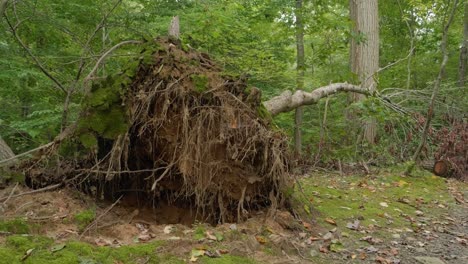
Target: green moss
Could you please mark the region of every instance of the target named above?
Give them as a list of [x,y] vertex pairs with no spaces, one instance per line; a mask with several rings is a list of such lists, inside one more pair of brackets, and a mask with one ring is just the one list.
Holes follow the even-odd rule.
[[204,257],[200,259],[200,263],[209,264],[235,264],[239,263],[250,264],[254,264],[259,263],[251,259],[247,258],[238,256],[228,255],[224,255],[220,258],[208,258]]
[[[120,263],[165,263],[185,263],[172,256],[165,256],[161,257],[155,254],[155,250],[163,243],[159,241],[146,244],[120,247],[121,248],[99,247],[93,246],[89,244],[80,242],[67,242],[62,249],[55,251],[51,250],[54,246],[52,239],[42,237],[22,236],[15,235],[7,237],[5,244],[0,246],[0,263],[19,264],[19,263],[32,264],[50,264],[95,263],[109,264]],[[31,255],[23,261],[20,261],[29,249],[34,249]]]
[[25,220],[21,219],[18,219],[20,218],[8,221],[0,221],[0,231],[5,232],[7,232],[15,234],[26,234],[30,232],[30,229],[28,225]]
[[195,87],[195,90],[200,93],[206,91],[209,87],[208,83],[209,81],[207,76],[203,75],[196,74],[192,74],[190,77]]
[[[452,203],[445,180],[441,177],[420,175],[413,177],[403,177],[401,171],[397,173],[387,173],[377,176],[369,177],[357,176],[341,177],[337,175],[315,175],[301,181],[305,196],[298,192],[294,193],[294,198],[303,202],[300,204],[309,204],[305,199],[309,200],[315,209],[321,212],[318,222],[327,227],[332,227],[325,222],[325,218],[331,218],[335,220],[339,228],[346,228],[346,224],[358,218],[362,226],[376,225],[386,227],[378,230],[373,236],[389,236],[388,229],[410,229],[414,228],[404,215],[416,218],[416,210],[420,210],[435,217],[440,216],[449,209],[437,206],[441,203],[448,204]],[[360,236],[358,232],[349,231],[351,236]],[[401,203],[404,198],[409,204]],[[386,203],[388,207],[382,206],[381,203]]]
[[87,209],[89,210],[85,210],[76,214],[75,213],[74,219],[80,229],[82,230],[91,223],[95,219],[96,215],[96,213],[94,209]]
[[80,141],[84,147],[88,148],[92,148],[97,146],[98,142],[95,136],[91,133],[84,133],[79,136]]

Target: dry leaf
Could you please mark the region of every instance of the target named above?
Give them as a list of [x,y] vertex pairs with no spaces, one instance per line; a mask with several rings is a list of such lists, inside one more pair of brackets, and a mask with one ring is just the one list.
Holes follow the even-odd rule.
[[256,240],[261,244],[265,244],[267,241],[265,237],[261,236],[255,236]]
[[330,218],[326,218],[325,221],[330,224],[333,225],[337,226],[335,225],[337,225],[335,220],[334,220]]

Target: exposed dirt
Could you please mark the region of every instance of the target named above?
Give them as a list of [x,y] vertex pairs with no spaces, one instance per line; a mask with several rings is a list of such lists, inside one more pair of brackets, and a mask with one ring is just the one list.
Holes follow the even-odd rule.
[[[164,245],[158,249],[159,253],[169,254],[187,261],[190,257],[192,249],[216,249],[228,254],[252,258],[261,263],[302,263],[304,259],[298,255],[299,233],[302,225],[293,218],[289,212],[278,211],[274,217],[260,211],[242,224],[223,224],[215,227],[207,224],[184,225],[180,224],[159,224],[170,222],[178,223],[183,222],[182,218],[187,215],[187,211],[169,206],[154,210],[146,208],[138,209],[126,206],[124,201],[113,206],[107,202],[96,203],[78,191],[68,189],[32,194],[9,199],[3,208],[0,220],[24,219],[32,229],[32,234],[50,237],[57,243],[61,243],[72,240],[81,240],[97,246],[116,247],[127,245],[146,243],[152,241],[165,241]],[[91,208],[95,209],[95,220],[85,226],[80,226],[75,216]],[[14,187],[10,187],[0,191],[0,197],[8,197]],[[27,192],[32,190],[24,187],[16,187],[15,194]],[[4,239],[9,233],[1,233],[0,238],[0,246]],[[159,218],[161,210],[165,210],[163,219]],[[305,237],[306,232],[300,236]]]
[[[366,196],[374,193],[376,200],[364,204],[368,211],[347,211],[346,206],[354,206],[350,202],[353,198],[343,200],[342,212],[336,211],[341,214],[357,215],[355,219],[363,219],[360,213],[367,219],[361,221],[361,227],[355,228],[346,224],[352,220],[347,217],[331,219],[333,212],[321,210],[317,226],[297,222],[288,212],[280,211],[273,215],[260,211],[243,223],[233,224],[227,223],[216,226],[198,223],[192,225],[170,224],[184,222],[184,218],[191,212],[166,205],[155,210],[145,207],[137,208],[132,201],[121,200],[118,204],[113,205],[108,202],[96,202],[76,190],[66,189],[11,198],[2,207],[1,220],[25,219],[32,228],[32,233],[52,238],[58,243],[73,240],[82,240],[98,247],[115,247],[143,244],[153,241],[165,241],[155,254],[169,254],[187,262],[195,250],[202,250],[206,255],[221,253],[250,258],[259,263],[418,263],[419,256],[421,263],[435,263],[460,264],[468,262],[468,209],[466,201],[468,189],[456,181],[450,180],[439,190],[446,190],[449,194],[431,195],[419,198],[420,194],[439,189],[419,186],[419,182],[430,181],[436,178],[401,178],[408,191],[414,190],[416,199],[406,195],[409,204],[398,205],[396,193],[407,193],[404,188],[395,186],[398,177],[386,180],[389,187],[383,187],[381,180],[357,177],[350,179],[343,177],[326,175],[326,180],[316,176],[302,180],[305,188],[310,188],[304,183],[313,182],[314,204],[321,204],[318,198],[336,203],[342,200],[327,193],[326,189],[333,193],[343,187],[355,186],[358,195]],[[391,207],[376,213],[383,216],[373,226],[368,218],[374,215],[371,202],[378,204],[384,197]],[[95,220],[82,227],[76,220],[76,215],[95,207]],[[399,213],[405,222],[398,223],[392,206],[396,208],[409,209]],[[0,191],[0,198],[9,196],[13,187]],[[340,190],[338,194],[351,196],[353,190]],[[16,194],[31,191],[23,187],[16,187]],[[9,233],[0,233],[0,247]],[[425,212],[408,215],[415,210]],[[444,181],[437,178],[437,184]],[[316,182],[323,184],[323,190]],[[431,197],[441,199],[432,201]]]

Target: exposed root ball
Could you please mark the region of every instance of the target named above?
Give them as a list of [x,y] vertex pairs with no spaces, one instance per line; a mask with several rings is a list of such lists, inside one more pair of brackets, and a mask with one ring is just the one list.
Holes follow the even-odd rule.
[[[79,138],[83,145],[96,149],[96,155],[81,162],[81,175],[74,180],[81,182],[86,178],[86,183],[97,186],[97,195],[116,198],[138,189],[139,196],[151,201],[155,207],[159,203],[177,204],[195,209],[199,219],[217,222],[242,220],[250,211],[268,207],[276,207],[285,199],[284,194],[288,187],[288,148],[286,139],[282,133],[272,130],[265,116],[258,89],[247,86],[244,81],[222,76],[221,71],[206,54],[182,48],[182,44],[166,39],[161,39],[147,45],[137,67],[129,75],[127,70],[120,76],[111,78],[95,86],[82,115],[75,138]],[[112,121],[103,121],[110,116]]]

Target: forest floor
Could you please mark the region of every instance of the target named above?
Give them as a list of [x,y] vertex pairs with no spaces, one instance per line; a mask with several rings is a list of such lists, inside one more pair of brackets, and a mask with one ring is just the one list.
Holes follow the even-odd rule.
[[[435,264],[442,263],[468,263],[468,184],[441,178],[422,172],[412,177],[401,177],[401,170],[391,171],[387,170],[369,175],[340,175],[336,173],[309,173],[305,176],[298,177],[300,185],[295,195],[299,207],[308,212],[315,225],[293,221],[288,212],[279,211],[274,217],[259,213],[243,223],[212,226],[200,223],[189,225],[171,225],[162,223],[171,221],[182,215],[173,208],[161,208],[174,213],[165,215],[169,219],[157,219],[158,213],[148,209],[134,209],[121,204],[97,202],[74,190],[66,189],[16,196],[31,190],[24,187],[12,185],[0,191],[0,264],[21,263],[47,264],[62,263],[96,264],[147,263],[409,263]],[[10,199],[2,199],[11,195]]]

